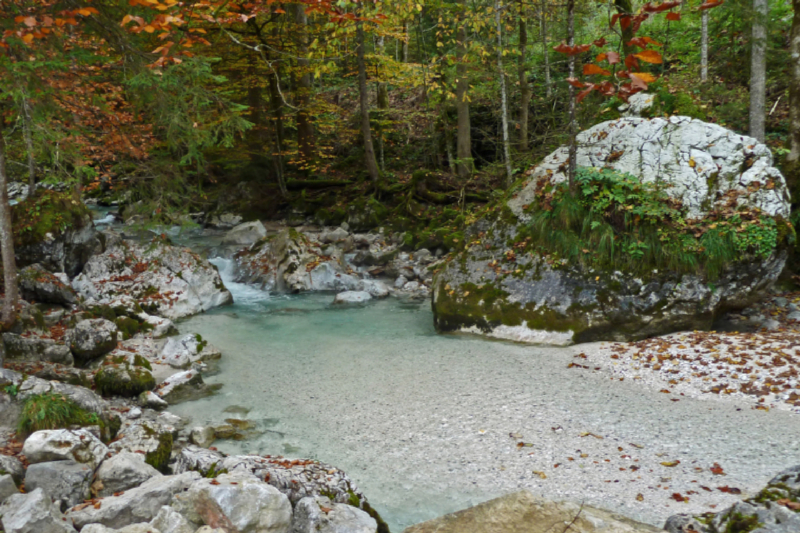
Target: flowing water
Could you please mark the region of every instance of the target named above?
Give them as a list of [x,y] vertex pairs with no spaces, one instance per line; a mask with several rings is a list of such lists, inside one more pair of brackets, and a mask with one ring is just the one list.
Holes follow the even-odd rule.
[[[548,348],[489,341],[472,337],[435,334],[429,302],[404,302],[393,298],[358,307],[333,307],[331,294],[271,296],[251,286],[234,283],[229,260],[214,259],[234,297],[234,305],[199,315],[179,324],[181,332],[197,332],[224,352],[218,371],[205,381],[224,384],[218,395],[170,407],[171,412],[192,417],[196,425],[245,416],[257,424],[258,434],[243,441],[218,441],[215,445],[226,453],[253,453],[315,458],[344,469],[360,487],[396,533],[408,525],[523,487],[548,497],[586,501],[659,525],[673,512],[712,510],[706,506],[734,501],[730,495],[693,490],[690,504],[676,504],[668,495],[716,482],[710,475],[697,473],[719,460],[728,473],[725,483],[753,491],[781,469],[800,463],[800,417],[784,412],[765,413],[731,403],[685,399],[675,403],[638,383],[611,381],[606,373],[567,369],[575,348]],[[681,460],[680,468],[664,468],[661,462]]]

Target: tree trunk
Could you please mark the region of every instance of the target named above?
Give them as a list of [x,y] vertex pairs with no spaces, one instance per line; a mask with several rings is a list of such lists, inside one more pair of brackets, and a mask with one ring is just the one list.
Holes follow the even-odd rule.
[[[379,162],[381,171],[385,171],[384,124],[388,118],[388,111],[390,106],[389,102],[388,87],[387,83],[380,80],[377,84],[377,106],[379,111],[378,115],[379,123],[376,129],[378,134],[379,156]],[[385,53],[385,38],[382,34],[378,39],[377,43],[379,56],[383,57]]]
[[296,99],[298,110],[296,120],[298,140],[298,151],[305,164],[311,163],[315,155],[315,131],[308,110],[312,92],[312,80],[308,68],[309,60],[305,57],[308,51],[307,19],[304,4],[292,4],[295,21],[298,27],[296,40],[298,51],[298,58],[297,63],[300,73],[295,80]]
[[409,42],[410,38],[409,27],[409,21],[404,21],[403,25],[404,41],[403,39],[402,53],[403,63],[408,63],[409,59]]
[[709,15],[708,10],[703,10],[701,17],[702,24],[701,45],[701,82],[706,82],[708,79],[708,19]]
[[[576,100],[575,89],[570,83],[569,88],[569,133],[570,137],[568,165],[568,180],[570,193],[574,195],[575,189],[575,177],[577,154],[577,141]],[[567,0],[568,18],[568,43],[570,47],[574,46],[574,22],[575,0]],[[575,55],[569,56],[569,77],[574,79],[575,73]]]
[[502,37],[501,8],[499,0],[495,0],[494,5],[497,40],[497,64],[501,90],[501,110],[502,120],[503,150],[506,173],[506,188],[510,188],[512,181],[512,172],[510,150],[510,144],[508,118],[507,94],[504,69],[503,68],[503,48]]
[[548,98],[552,97],[552,86],[550,65],[549,56],[549,50],[547,34],[547,29],[545,7],[544,1],[541,6],[540,16],[541,34],[545,67],[545,75],[546,95]]
[[790,67],[791,77],[789,87],[789,140],[788,145],[789,151],[784,164],[784,172],[793,201],[797,199],[797,188],[800,183],[800,0],[793,0],[794,16],[792,24],[790,40],[790,51],[791,63]]
[[457,122],[457,147],[458,175],[463,180],[468,179],[473,169],[473,162],[471,150],[471,132],[469,103],[468,99],[469,79],[467,73],[466,57],[467,45],[467,33],[464,18],[464,11],[466,7],[466,0],[461,0],[460,11],[457,18],[456,69],[456,100]]
[[28,164],[29,180],[29,184],[28,197],[33,197],[36,187],[36,172],[33,141],[32,136],[32,115],[29,100],[25,91],[23,89],[21,98],[22,108],[23,130],[26,147]]
[[12,221],[7,188],[5,141],[0,129],[0,252],[2,257],[5,293],[3,302],[1,318],[3,329],[10,327],[16,318],[16,306],[18,298],[17,273],[13,238]]
[[519,122],[520,126],[519,137],[519,151],[528,151],[528,131],[529,109],[531,95],[531,91],[528,83],[526,66],[528,38],[527,33],[527,23],[524,15],[523,4],[522,0],[519,0],[519,47],[518,72],[520,88],[520,111]]
[[766,99],[766,27],[768,15],[768,0],[753,0],[753,9],[754,15],[752,31],[751,56],[750,99],[750,135],[763,143],[765,139]]
[[377,190],[380,175],[377,163],[372,139],[369,112],[365,57],[365,41],[363,27],[363,23],[360,19],[356,24],[358,76],[359,86],[359,99],[361,118],[361,129],[365,151],[365,161],[370,178]]
[[283,157],[282,153],[284,144],[282,102],[278,89],[279,85],[278,73],[274,72],[269,75],[270,103],[271,111],[274,124],[273,130],[273,151],[272,160],[281,195],[285,198],[288,194],[284,172]]
[[[627,28],[623,29],[621,34],[623,47],[624,57],[626,57],[630,54],[635,52],[635,46],[628,44],[634,37],[633,27],[632,24],[627,26]],[[614,4],[618,13],[621,15],[633,16],[632,0],[614,0]],[[622,28],[622,24],[620,24],[620,28]],[[574,10],[574,4],[573,6],[573,12]]]

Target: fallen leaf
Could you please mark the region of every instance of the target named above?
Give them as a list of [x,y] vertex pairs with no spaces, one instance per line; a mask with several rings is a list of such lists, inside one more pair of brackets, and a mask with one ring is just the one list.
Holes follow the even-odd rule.
[[722,468],[716,461],[713,466],[710,469],[711,472],[716,475],[725,475],[723,468]]
[[665,462],[661,462],[660,464],[666,467],[674,467],[680,464],[680,461],[678,460],[674,460],[676,461]]
[[641,502],[642,500],[643,502],[644,498],[643,494],[639,493],[636,497],[636,500]]
[[533,471],[533,475],[534,474],[538,475],[541,479],[546,479],[547,477],[545,473],[541,471]]
[[792,501],[788,499],[780,499],[775,503],[777,503],[795,511],[800,511],[800,502]]
[[688,502],[689,498],[684,496],[679,493],[673,493],[671,497],[671,499],[672,499],[678,502]]

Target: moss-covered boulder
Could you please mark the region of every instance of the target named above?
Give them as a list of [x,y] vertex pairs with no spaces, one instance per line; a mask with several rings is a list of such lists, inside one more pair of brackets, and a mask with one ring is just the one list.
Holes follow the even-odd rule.
[[78,301],[77,295],[73,289],[63,281],[50,272],[45,269],[40,265],[36,264],[22,269],[19,273],[19,287],[22,297],[29,301],[62,305],[75,305]]
[[433,298],[435,324],[440,331],[468,331],[516,341],[561,345],[594,340],[633,340],[679,330],[709,328],[715,317],[726,310],[745,307],[763,294],[781,273],[795,232],[789,222],[788,194],[784,178],[772,165],[772,155],[764,145],[723,128],[685,117],[674,117],[669,120],[630,118],[603,123],[579,135],[578,166],[574,195],[566,185],[567,151],[564,147],[550,155],[510,192],[508,197],[467,230],[464,249],[452,257],[436,277]]
[[118,356],[110,356],[96,373],[95,378],[96,389],[102,396],[112,396],[135,397],[146,391],[153,390],[156,385],[151,366],[143,357],[137,356],[130,358]]
[[103,250],[103,237],[95,231],[90,212],[84,204],[68,193],[41,190],[35,195],[13,206],[12,213],[16,257],[19,266],[23,267],[39,263],[46,270],[53,272],[64,272],[71,277],[77,275],[91,256]]
[[104,355],[116,348],[119,336],[119,332],[115,323],[102,318],[79,321],[74,328],[68,330],[66,337],[72,352],[76,359],[80,361],[88,361]]

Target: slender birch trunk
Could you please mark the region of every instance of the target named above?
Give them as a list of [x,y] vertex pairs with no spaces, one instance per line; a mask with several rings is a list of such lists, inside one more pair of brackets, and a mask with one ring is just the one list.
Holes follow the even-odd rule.
[[767,36],[766,27],[768,15],[768,0],[753,0],[754,17],[752,31],[751,59],[750,94],[750,135],[763,143],[765,139],[766,105],[766,40]]
[[510,145],[508,117],[507,93],[503,63],[503,45],[502,41],[501,6],[499,0],[495,0],[494,6],[497,38],[497,64],[500,81],[501,91],[501,106],[502,122],[503,144],[503,151],[506,173],[506,188],[510,187],[512,180],[512,172],[510,150]]
[[4,330],[12,325],[16,317],[16,307],[18,296],[17,273],[13,237],[11,210],[7,188],[8,182],[6,168],[6,157],[4,136],[0,130],[0,253],[2,258],[3,266],[5,297],[3,301],[1,322]]

